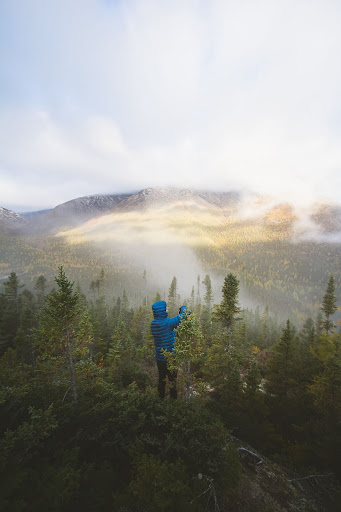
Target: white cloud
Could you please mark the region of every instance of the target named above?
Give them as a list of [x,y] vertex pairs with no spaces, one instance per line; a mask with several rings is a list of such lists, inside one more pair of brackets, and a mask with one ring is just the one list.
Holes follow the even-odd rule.
[[[0,194],[1,206],[20,204],[19,196],[37,185],[48,202],[31,202],[38,207],[90,193],[130,190],[156,185],[173,185],[197,188],[226,189],[245,187],[261,192],[285,196],[304,203],[321,194],[340,200],[341,136],[341,7],[338,1],[263,1],[219,2],[137,0],[128,2],[101,2],[93,0],[55,1],[31,0],[12,2],[8,0],[4,3],[2,18],[6,25],[0,59],[6,59],[0,91]],[[9,180],[20,180],[20,193],[17,186],[4,195]]]

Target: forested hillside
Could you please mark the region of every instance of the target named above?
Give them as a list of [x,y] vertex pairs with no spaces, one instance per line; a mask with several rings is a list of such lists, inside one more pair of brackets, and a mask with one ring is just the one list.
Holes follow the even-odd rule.
[[[103,268],[106,274],[105,291],[110,298],[120,295],[126,290],[133,305],[138,307],[146,293],[151,297],[159,292],[164,298],[174,274],[178,279],[178,293],[183,299],[189,298],[193,287],[197,288],[197,277],[210,273],[215,299],[221,300],[221,281],[228,271],[233,271],[237,275],[241,285],[240,299],[243,306],[254,309],[269,307],[271,312],[284,322],[289,315],[300,327],[307,316],[315,316],[326,280],[332,273],[335,277],[337,297],[340,301],[341,277],[341,244],[331,241],[294,238],[292,227],[292,216],[284,206],[267,214],[265,219],[240,219],[235,213],[235,199],[222,209],[213,204],[204,209],[202,197],[194,205],[192,196],[181,203],[174,200],[165,207],[156,202],[161,199],[149,195],[149,201],[154,200],[151,208],[144,195],[142,205],[140,196],[132,196],[119,204],[120,208],[109,214],[92,219],[78,228],[60,232],[57,236],[41,235],[0,234],[0,278],[5,278],[14,270],[30,289],[40,273],[47,277],[49,288],[59,265],[63,263],[71,279],[80,284],[88,298],[91,293],[91,284]],[[132,206],[137,209],[136,201],[142,210],[126,210]],[[142,277],[146,271],[147,281]]]
[[341,277],[341,248],[340,244],[308,242],[292,243],[285,240],[258,242],[246,241],[234,244],[225,243],[217,250],[203,246],[196,249],[198,256],[205,267],[219,272],[222,277],[225,269],[230,269],[238,275],[243,288],[253,307],[269,305],[271,311],[283,319],[289,315],[299,323],[304,322],[306,316],[314,316],[318,308],[321,294],[325,283],[330,274],[334,274],[337,285],[337,296],[340,301]]
[[[4,282],[0,297],[1,467],[0,509],[8,511],[51,510],[183,511],[226,510],[238,512],[269,511],[315,511],[338,510],[339,453],[341,442],[341,337],[335,315],[338,305],[334,276],[329,276],[320,299],[318,320],[308,318],[299,330],[290,319],[280,328],[267,309],[251,311],[239,304],[239,279],[230,272],[222,281],[222,299],[214,307],[211,278],[208,274],[200,281],[201,294],[194,290],[187,302],[188,311],[177,330],[176,354],[169,355],[169,365],[178,371],[178,400],[159,400],[156,390],[156,370],[150,324],[152,318],[149,303],[161,299],[159,294],[133,308],[125,290],[114,302],[104,293],[106,277],[104,269],[91,284],[93,295],[87,298],[60,266],[52,290],[48,292],[46,276],[38,275],[31,292],[13,271]],[[170,316],[178,313],[177,279],[174,275],[166,297]]]

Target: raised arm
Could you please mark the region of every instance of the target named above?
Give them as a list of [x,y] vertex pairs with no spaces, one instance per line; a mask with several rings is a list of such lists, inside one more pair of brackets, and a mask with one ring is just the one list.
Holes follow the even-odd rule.
[[184,305],[180,307],[179,314],[172,318],[167,319],[169,320],[168,326],[169,324],[169,329],[172,330],[176,328],[180,323],[184,316],[186,310],[186,306]]

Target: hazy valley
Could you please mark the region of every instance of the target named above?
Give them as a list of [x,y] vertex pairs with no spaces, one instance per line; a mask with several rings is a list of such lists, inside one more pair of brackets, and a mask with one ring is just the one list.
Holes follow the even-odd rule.
[[[2,280],[14,270],[29,287],[41,273],[47,277],[51,286],[58,266],[63,264],[72,279],[79,283],[86,294],[90,294],[89,285],[103,267],[106,273],[105,292],[114,297],[120,296],[125,288],[132,306],[137,305],[147,293],[150,304],[157,291],[166,298],[173,275],[177,277],[179,301],[188,301],[194,285],[196,295],[201,292],[198,288],[198,276],[211,275],[215,303],[220,301],[222,280],[228,272],[235,272],[241,283],[240,301],[243,307],[253,308],[269,306],[272,313],[282,320],[290,315],[300,324],[309,316],[315,316],[319,309],[322,294],[329,276],[334,274],[337,293],[340,293],[341,244],[341,205],[334,203],[319,203],[302,207],[253,194],[201,192],[172,188],[153,188],[130,194],[84,197],[62,204],[49,211],[21,217],[17,214],[4,209],[0,211],[1,246],[0,275]],[[147,283],[143,276],[144,270],[147,274]]]

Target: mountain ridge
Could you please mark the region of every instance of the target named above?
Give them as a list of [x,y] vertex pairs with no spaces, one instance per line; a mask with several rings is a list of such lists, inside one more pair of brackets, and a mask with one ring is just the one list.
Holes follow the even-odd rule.
[[334,243],[341,239],[341,205],[334,202],[318,202],[305,209],[298,208],[292,203],[254,194],[248,194],[237,191],[218,192],[199,191],[185,188],[171,187],[153,187],[143,189],[135,193],[113,194],[97,194],[75,198],[46,211],[34,212],[22,216],[10,210],[1,209],[9,213],[0,215],[0,229],[13,229],[25,234],[54,234],[72,229],[82,225],[94,218],[98,219],[109,214],[134,212],[144,214],[148,211],[162,211],[171,217],[185,216],[188,222],[205,222],[205,214],[214,220],[214,225],[228,221],[238,222],[242,225],[251,224],[262,225],[265,229],[295,238],[323,239],[328,242],[328,235]]
[[0,229],[7,230],[15,229],[16,228],[22,226],[26,224],[26,220],[19,214],[11,210],[4,208],[0,206]]
[[86,221],[91,218],[102,214],[116,206],[120,202],[129,196],[129,194],[95,194],[93,195],[79,197],[60,204],[44,213],[37,216],[31,214],[31,218],[27,224],[25,232],[32,233],[36,233],[40,231],[45,231],[54,232],[63,227],[74,227]]
[[[237,191],[223,192],[207,192],[171,187],[155,187],[142,190],[134,194],[126,195],[112,207],[96,215],[96,222],[91,222],[91,216],[83,223],[79,222],[77,227],[86,231],[92,231],[101,229],[101,224],[105,225],[107,231],[110,223],[121,222],[124,218],[124,226],[129,225],[128,217],[121,217],[129,214],[134,224],[140,223],[139,232],[146,231],[148,223],[152,217],[166,226],[179,226],[183,223],[197,225],[202,224],[206,228],[211,224],[215,231],[219,232],[219,227],[234,226],[234,228],[253,229],[255,237],[265,240],[269,237],[283,238],[321,240],[328,242],[328,236],[332,235],[331,242],[341,240],[341,205],[334,203],[316,203],[305,209],[295,207],[292,203],[280,201],[264,196],[253,194],[244,195]],[[59,234],[68,232],[73,226],[68,229],[60,230]],[[136,216],[140,216],[140,222],[136,220]]]

